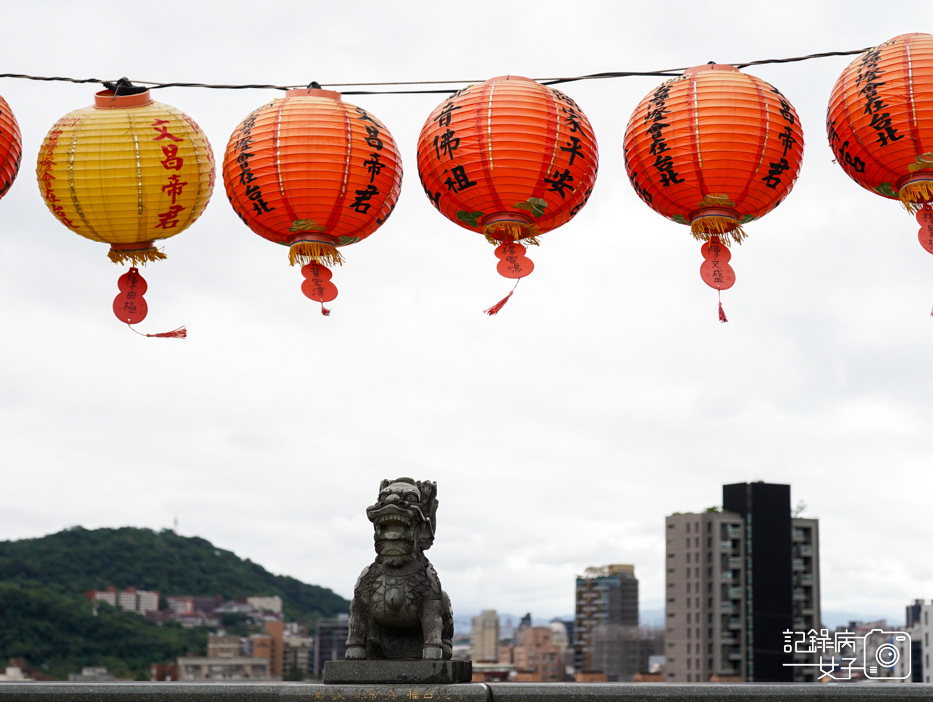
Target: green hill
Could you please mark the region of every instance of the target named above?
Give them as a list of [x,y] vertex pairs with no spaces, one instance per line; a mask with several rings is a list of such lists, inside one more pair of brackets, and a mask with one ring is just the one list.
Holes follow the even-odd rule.
[[174,622],[159,626],[137,615],[118,611],[105,604],[100,604],[94,616],[90,602],[79,597],[63,595],[47,589],[31,589],[0,582],[0,661],[4,665],[9,658],[25,658],[30,665],[40,668],[43,673],[57,679],[67,679],[68,672],[79,672],[84,666],[106,666],[111,674],[123,678],[147,679],[150,663],[170,662],[180,656],[206,653],[207,633],[206,628],[184,629]]
[[309,623],[320,617],[329,617],[349,610],[349,602],[329,589],[307,584],[291,577],[271,574],[259,565],[216,547],[203,538],[179,536],[168,530],[158,532],[130,527],[92,530],[76,527],[40,538],[0,542],[0,581],[30,588],[45,588],[65,594],[77,594],[111,585],[121,589],[131,586],[147,590],[157,590],[163,597],[179,595],[220,595],[227,599],[260,595],[279,595],[283,600],[286,619]]
[[216,547],[203,538],[179,536],[170,531],[129,528],[89,530],[77,527],[39,538],[0,542],[0,667],[10,658],[26,658],[29,664],[60,680],[86,666],[106,666],[114,676],[147,679],[150,663],[170,662],[179,656],[206,653],[207,628],[184,629],[174,621],[159,626],[138,615],[119,611],[99,602],[96,614],[82,593],[110,586],[159,591],[163,597],[179,595],[221,595],[224,599],[277,595],[282,597],[286,619],[310,624],[317,619],[349,611],[349,602],[328,589],[304,583],[292,577],[271,574],[257,564]]

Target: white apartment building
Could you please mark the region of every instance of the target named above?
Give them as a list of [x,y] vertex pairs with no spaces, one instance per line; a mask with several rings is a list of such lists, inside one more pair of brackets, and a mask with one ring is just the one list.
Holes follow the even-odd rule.
[[[790,544],[788,568],[783,571],[791,581],[782,585],[781,592],[790,595],[791,601],[756,605],[753,571],[756,558],[774,559],[773,551],[761,536],[755,541],[750,520],[741,514],[723,511],[677,514],[666,517],[666,564],[665,682],[762,681],[755,673],[756,636],[762,636],[754,627],[776,629],[764,632],[772,640],[790,626],[797,631],[820,630],[820,617],[818,520],[789,518],[790,532],[780,543]],[[792,681],[811,681],[818,677],[814,668],[788,668],[786,673]],[[807,662],[799,656],[787,655],[786,663]],[[770,665],[773,669],[781,652],[780,648],[771,655]],[[766,609],[765,617],[757,613]]]

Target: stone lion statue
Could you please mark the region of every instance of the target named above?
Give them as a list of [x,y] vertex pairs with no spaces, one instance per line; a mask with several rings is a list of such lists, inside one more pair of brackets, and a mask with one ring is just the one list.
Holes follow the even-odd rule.
[[363,570],[355,586],[350,612],[346,659],[450,659],[453,619],[449,598],[442,589],[437,574],[424,553],[434,543],[437,505],[436,482],[400,478],[393,480],[382,480],[377,502],[365,511],[373,524],[376,556],[375,562]]

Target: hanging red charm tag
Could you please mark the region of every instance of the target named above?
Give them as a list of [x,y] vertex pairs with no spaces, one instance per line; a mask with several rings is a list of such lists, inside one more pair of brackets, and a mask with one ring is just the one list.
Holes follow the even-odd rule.
[[336,286],[331,282],[332,272],[326,267],[317,263],[310,263],[301,268],[302,274],[305,278],[301,286],[303,294],[310,299],[321,303],[333,301],[339,295]]
[[113,309],[114,313],[121,322],[129,324],[136,324],[144,320],[148,311],[147,303],[143,297],[147,290],[147,283],[135,267],[131,267],[129,271],[120,276],[118,280],[118,288],[120,292],[113,301]]
[[919,211],[916,216],[917,222],[921,225],[918,234],[920,243],[929,253],[933,254],[933,207],[926,203]]
[[700,267],[700,274],[703,281],[709,286],[718,290],[725,290],[731,288],[735,282],[735,272],[728,263],[731,258],[731,251],[715,236],[708,242],[703,244],[701,248],[701,254],[705,260]]
[[496,257],[500,259],[497,268],[497,272],[504,277],[512,279],[520,279],[530,274],[534,269],[534,263],[525,256],[526,249],[523,245],[513,242],[509,242],[498,245],[495,251]]

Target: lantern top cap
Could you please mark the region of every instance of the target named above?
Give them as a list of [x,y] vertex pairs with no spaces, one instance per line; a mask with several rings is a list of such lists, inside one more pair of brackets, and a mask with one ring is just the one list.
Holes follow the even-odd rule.
[[504,76],[499,76],[488,79],[486,82],[503,81],[516,81],[537,82],[532,79],[523,76],[513,75],[502,75]]
[[729,64],[720,64],[712,62],[710,63],[692,67],[684,71],[684,75],[710,70],[723,71],[740,72],[736,67]]
[[104,90],[95,93],[95,102],[94,107],[102,109],[113,109],[139,107],[151,104],[153,101],[149,90],[140,93],[128,95],[116,95],[112,90]]
[[334,100],[341,101],[342,97],[341,92],[314,88],[298,88],[286,90],[285,97],[316,97],[329,98]]

